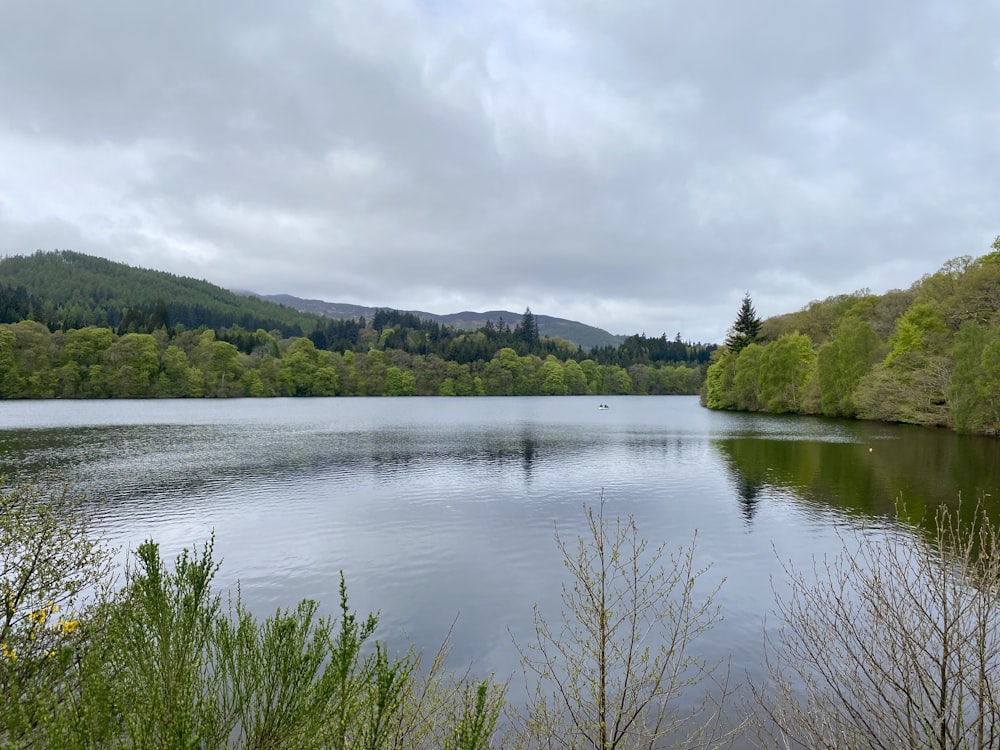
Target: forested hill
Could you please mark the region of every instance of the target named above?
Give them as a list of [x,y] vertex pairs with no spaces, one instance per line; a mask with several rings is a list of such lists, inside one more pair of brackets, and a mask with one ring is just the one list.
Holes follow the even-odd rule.
[[71,252],[52,252],[0,260],[0,398],[98,398],[391,395],[569,395],[698,393],[714,346],[661,337],[629,336],[620,344],[585,349],[567,340],[540,335],[537,319],[528,308],[513,326],[488,320],[478,331],[462,330],[404,312],[378,309],[369,317],[345,320],[307,314],[262,300],[229,292],[208,283],[140,269]]
[[[30,317],[54,328],[71,329],[92,325],[127,330],[151,331],[162,324],[215,328],[238,326],[247,330],[279,331],[283,336],[305,336],[326,328],[326,320],[372,320],[380,308],[307,300],[288,295],[258,295],[248,292],[234,293],[210,283],[155,270],[143,269],[71,251],[56,251],[0,258],[0,322],[13,322]],[[561,338],[587,350],[596,347],[617,347],[626,339],[598,328],[555,317],[535,315],[540,338]],[[460,313],[441,315],[414,311],[418,318],[460,331],[476,331],[491,321],[497,327],[504,321],[512,328],[520,319],[521,313],[492,311],[484,313]]]
[[987,256],[960,256],[903,290],[894,290],[878,296],[863,291],[815,302],[798,312],[751,323],[742,309],[726,346],[717,351],[707,374],[704,401],[711,408],[828,415],[956,428],[960,431],[1000,435],[1000,236]]
[[258,329],[279,331],[284,336],[306,336],[316,327],[317,317],[271,302],[236,294],[209,283],[164,272],[139,268],[71,251],[56,251],[0,258],[0,322],[15,322],[29,316],[53,328],[74,329],[91,325],[116,329],[152,330],[161,325],[182,325],[188,328],[213,328],[238,326],[251,331]]

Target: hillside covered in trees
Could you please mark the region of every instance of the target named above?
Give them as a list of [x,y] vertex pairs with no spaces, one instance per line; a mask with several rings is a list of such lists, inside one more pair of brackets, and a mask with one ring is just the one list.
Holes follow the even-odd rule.
[[489,321],[477,331],[460,330],[399,311],[379,310],[369,319],[334,319],[304,313],[260,299],[234,294],[211,284],[65,251],[6,258],[0,261],[0,398],[104,398],[350,395],[549,395],[697,393],[714,346],[636,335],[617,345],[586,350],[563,339],[540,337],[536,317],[528,308],[514,327]]
[[983,257],[961,256],[906,289],[873,295],[864,290],[815,302],[798,312],[761,321],[751,336],[742,335],[754,327],[742,310],[724,347],[717,350],[707,374],[703,400],[709,408],[825,415],[953,428],[965,432],[1000,435],[1000,236]]
[[283,335],[307,335],[313,328],[318,317],[301,313],[291,308],[235,294],[207,282],[153,270],[142,269],[71,251],[35,252],[29,256],[10,256],[0,260],[0,322],[13,322],[30,317],[54,329],[68,330],[91,325],[123,330],[154,329],[162,325],[181,324],[188,328],[240,326],[247,329],[279,330]]

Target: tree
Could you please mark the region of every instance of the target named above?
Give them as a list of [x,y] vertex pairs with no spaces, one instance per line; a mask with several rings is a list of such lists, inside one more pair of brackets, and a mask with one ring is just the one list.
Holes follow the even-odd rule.
[[568,391],[565,380],[564,369],[562,365],[554,355],[549,355],[542,367],[540,373],[541,384],[540,389],[542,395],[566,395]]
[[[713,361],[707,370],[704,388],[703,403],[707,408],[720,410],[737,408],[735,378],[738,355],[731,350],[724,348],[713,352]],[[750,364],[750,358],[746,358],[745,364]]]
[[956,334],[953,352],[953,367],[948,392],[948,396],[955,430],[965,432],[984,430],[986,406],[982,390],[983,381],[982,360],[984,351],[991,338],[990,332],[984,327],[972,321],[966,321]]
[[531,347],[539,342],[539,333],[536,319],[528,306],[523,314],[520,322],[515,330],[515,335]]
[[762,408],[761,391],[761,364],[763,348],[755,343],[751,343],[740,351],[736,358],[735,369],[733,380],[734,394],[739,408],[748,411],[758,411]]
[[283,371],[288,372],[292,389],[292,394],[297,396],[310,395],[313,389],[313,381],[318,365],[318,352],[310,339],[296,338],[291,343],[281,358]]
[[385,378],[385,385],[383,395],[388,396],[407,396],[415,394],[415,377],[412,371],[402,369],[396,366],[389,366],[386,371]]
[[864,419],[877,419],[928,425],[947,426],[952,423],[948,405],[948,392],[952,374],[952,360],[948,330],[936,308],[930,304],[913,304],[899,319],[894,333],[889,342],[891,349],[886,358],[860,379],[854,395],[858,416]]
[[981,408],[978,418],[978,426],[979,430],[993,435],[1000,434],[1000,336],[994,335],[982,350],[980,376],[976,384]]
[[112,397],[120,398],[140,398],[149,396],[160,368],[160,361],[155,338],[149,334],[139,333],[125,333],[102,353],[102,363],[107,366],[111,373],[110,381]]
[[831,416],[855,416],[854,392],[861,378],[870,370],[878,351],[879,344],[876,334],[869,324],[855,315],[846,315],[840,324],[833,340],[823,345],[819,350],[817,363],[822,413]]
[[[719,685],[720,665],[708,664],[692,647],[721,617],[714,599],[722,583],[706,589],[701,581],[708,569],[694,566],[694,542],[669,554],[664,544],[651,550],[639,534],[633,517],[606,519],[604,497],[596,508],[586,507],[588,533],[571,546],[556,533],[556,541],[572,581],[563,587],[564,620],[555,627],[535,608],[535,638],[528,646],[519,645],[526,680],[536,679],[536,687],[523,716],[514,719],[522,748],[567,747],[601,750],[662,747],[664,741],[679,741],[687,748],[710,744],[718,727],[718,711],[729,689],[722,679],[719,694],[714,696],[705,686]],[[690,699],[705,687],[705,692],[678,715],[678,698]]]
[[7,398],[18,395],[19,382],[20,378],[17,369],[15,353],[16,337],[7,325],[0,325],[0,397]]
[[581,366],[574,360],[571,359],[565,362],[564,371],[564,379],[567,389],[568,395],[586,395],[589,391],[588,383],[585,372]]
[[88,599],[110,584],[113,552],[91,535],[89,514],[82,501],[64,491],[47,495],[34,487],[20,486],[0,490],[0,741],[6,747],[20,738],[33,738],[37,725],[65,698],[68,687],[65,678],[89,619]]
[[760,398],[766,410],[773,412],[803,412],[803,398],[808,380],[814,374],[816,355],[812,348],[812,343],[806,335],[797,333],[784,334],[777,340],[762,349],[759,368],[760,376]]
[[953,511],[941,507],[928,536],[915,536],[921,529],[906,518],[907,531],[864,526],[844,537],[844,550],[836,559],[817,562],[806,573],[787,567],[789,594],[775,594],[781,629],[767,643],[768,684],[752,686],[762,714],[766,744],[775,748],[802,747],[813,749],[883,748],[986,750],[1000,744],[1000,678],[995,667],[1000,663],[1000,599],[995,588],[1000,577],[1000,534],[980,506],[966,525],[960,523],[961,508]]
[[732,352],[737,353],[751,343],[757,340],[762,323],[762,319],[758,318],[749,293],[745,293],[741,307],[733,326],[730,328],[724,345]]
[[891,365],[895,359],[911,352],[925,353],[939,352],[945,347],[944,340],[947,330],[938,310],[930,304],[913,304],[898,321],[896,329],[890,341],[891,349],[885,360],[885,364]]

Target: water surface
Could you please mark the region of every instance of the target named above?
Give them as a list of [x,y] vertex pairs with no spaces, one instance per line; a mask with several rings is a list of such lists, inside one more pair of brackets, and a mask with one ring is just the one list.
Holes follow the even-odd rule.
[[222,588],[240,582],[243,599],[262,615],[310,596],[333,613],[342,570],[352,602],[360,611],[381,611],[380,637],[401,648],[408,640],[432,650],[453,626],[453,662],[505,677],[518,669],[511,635],[528,638],[534,602],[557,619],[563,570],[553,538],[555,530],[570,540],[584,528],[583,504],[605,499],[609,514],[634,515],[645,538],[674,548],[697,538],[698,561],[709,566],[705,586],[726,579],[718,598],[725,620],[699,648],[711,658],[733,656],[733,674],[760,674],[764,618],[773,606],[773,586],[782,589],[779,560],[799,565],[840,549],[839,531],[867,520],[887,518],[899,497],[915,510],[964,497],[999,496],[995,441],[909,427],[812,418],[720,413],[702,409],[693,397],[426,398],[0,402],[0,475],[31,481],[68,484],[95,504],[99,532],[126,552],[148,537],[159,542],[168,556],[214,535]]

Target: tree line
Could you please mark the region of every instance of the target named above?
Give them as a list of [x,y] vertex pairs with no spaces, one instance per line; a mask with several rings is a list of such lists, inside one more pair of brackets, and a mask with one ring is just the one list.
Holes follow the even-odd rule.
[[909,288],[875,296],[865,290],[816,302],[798,313],[760,321],[742,309],[724,347],[717,351],[707,372],[702,401],[710,408],[825,415],[945,427],[964,432],[1000,435],[1000,285],[1000,236],[983,257],[962,256],[946,263],[938,272],[926,276]]
[[[172,337],[165,327],[149,333],[119,333],[99,326],[53,331],[35,320],[0,325],[0,398],[170,398],[199,397],[479,395],[606,395],[696,393],[703,379],[703,367],[636,363],[627,368],[590,359],[559,358],[555,355],[519,354],[515,348],[503,347],[486,359],[467,361],[447,360],[436,354],[414,354],[388,346],[399,333],[395,328],[358,328],[364,351],[320,349],[307,337],[280,338],[280,334],[259,329],[252,333],[238,327],[216,330],[174,328]],[[477,341],[485,334],[470,334]]]
[[566,340],[539,336],[537,320],[528,307],[518,321],[490,321],[476,331],[461,330],[405,312],[379,308],[372,317],[344,320],[303,313],[252,297],[238,295],[205,282],[142,269],[64,250],[0,259],[0,398],[74,398],[335,395],[576,395],[697,393],[715,346],[635,334],[616,347],[607,346],[588,351]]

